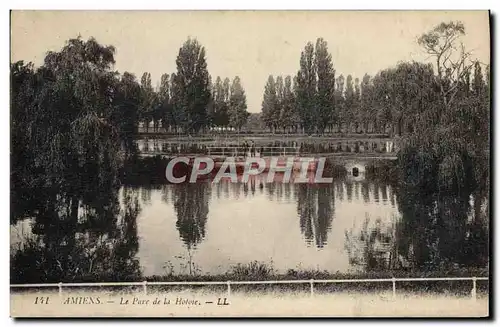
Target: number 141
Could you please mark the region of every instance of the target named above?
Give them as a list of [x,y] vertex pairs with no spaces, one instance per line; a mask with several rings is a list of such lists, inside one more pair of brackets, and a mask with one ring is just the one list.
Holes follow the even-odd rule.
[[49,297],[36,297],[34,303],[35,304],[48,304],[49,302]]

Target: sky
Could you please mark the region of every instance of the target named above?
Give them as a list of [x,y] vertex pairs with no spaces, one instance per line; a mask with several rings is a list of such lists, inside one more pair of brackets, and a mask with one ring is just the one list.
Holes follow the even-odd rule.
[[59,51],[68,39],[81,35],[84,40],[94,36],[100,44],[116,46],[115,69],[121,73],[127,71],[135,74],[139,80],[143,72],[150,72],[154,86],[159,83],[162,74],[176,72],[175,61],[179,49],[188,37],[195,38],[206,48],[208,69],[214,81],[217,76],[233,78],[239,76],[246,93],[249,112],[260,112],[264,88],[269,75],[295,75],[299,68],[300,54],[307,42],[314,42],[320,36],[327,41],[337,76],[341,74],[361,78],[366,73],[372,76],[382,69],[395,66],[399,61],[429,61],[430,57],[421,50],[416,41],[419,36],[443,21],[462,21],[467,29],[463,41],[467,49],[473,51],[473,57],[489,64],[490,44],[488,11],[308,11],[11,11],[11,63],[18,60],[31,61],[37,66],[41,65],[47,51]]

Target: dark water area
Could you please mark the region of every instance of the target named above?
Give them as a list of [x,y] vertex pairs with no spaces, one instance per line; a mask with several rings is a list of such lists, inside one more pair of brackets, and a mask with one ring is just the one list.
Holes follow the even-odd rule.
[[[141,280],[150,276],[189,276],[220,275],[259,263],[278,275],[295,271],[315,271],[351,274],[413,272],[439,273],[463,269],[485,268],[488,264],[488,239],[489,231],[488,200],[466,192],[429,195],[403,186],[398,181],[394,161],[380,162],[353,176],[343,162],[332,162],[327,173],[334,178],[331,184],[303,184],[283,183],[278,179],[268,182],[265,175],[252,176],[247,183],[233,183],[224,179],[217,183],[205,178],[195,183],[170,184],[165,182],[164,173],[167,161],[158,157],[139,160],[123,169],[120,187],[88,192],[77,200],[58,196],[48,205],[41,201],[24,201],[24,210],[14,210],[11,220],[11,282],[108,281]],[[34,197],[40,199],[44,193],[38,189]]]

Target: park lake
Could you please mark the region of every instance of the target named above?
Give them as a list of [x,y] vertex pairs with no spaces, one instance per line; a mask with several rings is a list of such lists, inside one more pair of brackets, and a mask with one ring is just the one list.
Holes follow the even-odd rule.
[[[224,180],[214,183],[208,178],[195,183],[169,184],[162,177],[167,160],[158,156],[139,158],[127,167],[128,177],[122,173],[120,187],[101,190],[83,189],[77,219],[66,217],[66,203],[55,203],[51,211],[42,211],[32,204],[11,223],[11,250],[13,270],[19,272],[11,276],[13,282],[136,280],[147,278],[174,279],[210,279],[232,274],[244,279],[270,279],[280,275],[295,278],[315,276],[349,275],[356,276],[371,274],[383,276],[404,275],[458,275],[472,271],[486,271],[488,259],[488,236],[487,201],[467,192],[441,194],[436,197],[401,186],[398,179],[397,160],[384,159],[387,151],[373,151],[374,147],[360,142],[347,151],[335,142],[327,142],[330,153],[328,174],[333,177],[333,184],[297,184],[281,182],[278,177],[268,183],[265,174],[252,177],[247,183]],[[341,154],[350,155],[349,160],[366,166],[366,170],[355,177],[346,166]],[[324,145],[302,143],[301,147],[324,154]],[[370,153],[378,157],[377,161],[365,162]],[[185,146],[192,151],[201,146],[192,144]],[[290,142],[281,142],[279,146],[290,146]],[[180,148],[169,144],[165,148]],[[31,260],[37,260],[38,265],[32,265]]]

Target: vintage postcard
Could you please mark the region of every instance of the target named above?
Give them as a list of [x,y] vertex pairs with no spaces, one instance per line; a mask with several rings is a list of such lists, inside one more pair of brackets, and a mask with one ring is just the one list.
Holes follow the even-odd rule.
[[490,309],[490,14],[486,11],[11,11],[10,106],[11,166],[10,267],[11,317],[489,317]]

